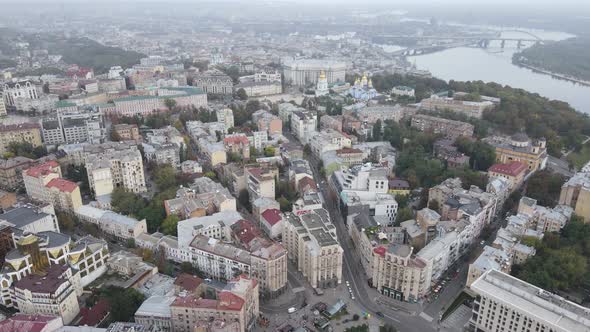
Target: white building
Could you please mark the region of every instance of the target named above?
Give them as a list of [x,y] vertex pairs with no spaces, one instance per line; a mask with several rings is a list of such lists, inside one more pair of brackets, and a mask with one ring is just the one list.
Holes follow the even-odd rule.
[[317,130],[317,113],[310,111],[293,111],[290,118],[291,124],[291,131],[295,136],[304,145],[309,143],[312,136]]
[[81,220],[79,221],[88,222],[97,225],[102,231],[116,238],[124,240],[137,238],[141,233],[147,233],[147,225],[145,219],[139,221],[133,218],[119,214],[114,212],[93,207],[89,205],[84,205],[75,211],[75,215]]
[[313,84],[317,83],[322,72],[324,72],[328,83],[331,84],[345,81],[346,64],[345,62],[330,60],[306,59],[293,60],[288,59],[283,62],[283,69],[284,79],[287,84],[303,86],[301,85]]
[[473,313],[469,322],[470,328],[476,331],[488,332],[504,330],[509,331],[535,331],[580,332],[590,330],[590,309],[578,305],[563,298],[504,273],[496,270],[490,270],[478,278],[471,286],[471,290],[477,294],[477,298],[473,306]]
[[7,106],[15,106],[15,101],[17,98],[34,99],[39,99],[39,94],[35,85],[29,81],[19,81],[17,82],[8,82],[4,84],[3,89],[3,95],[4,101]]
[[352,142],[350,138],[346,135],[333,129],[325,129],[321,131],[313,133],[310,139],[310,144],[312,153],[319,159],[328,151],[334,151],[339,150],[345,148],[352,148]]

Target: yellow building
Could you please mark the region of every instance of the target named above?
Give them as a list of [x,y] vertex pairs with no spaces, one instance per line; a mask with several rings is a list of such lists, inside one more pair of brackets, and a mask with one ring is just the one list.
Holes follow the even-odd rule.
[[60,178],[54,178],[46,186],[48,199],[54,206],[57,209],[73,212],[82,206],[82,201],[79,187],[76,183]]
[[9,125],[0,125],[0,153],[3,153],[7,151],[10,143],[24,143],[22,142],[30,143],[34,147],[38,147],[42,145],[41,132],[39,124],[31,123],[19,123],[21,124]]
[[590,223],[590,173],[584,172],[579,172],[562,185],[559,201],[559,204],[567,205],[573,208],[575,214],[583,218],[586,223]]
[[548,157],[545,139],[531,140],[525,133],[517,133],[509,138],[505,137],[493,137],[485,139],[484,141],[495,147],[496,157],[496,161],[500,163],[506,164],[517,161],[527,165],[529,172],[545,169]]
[[405,180],[397,178],[394,178],[389,180],[389,186],[388,193],[395,195],[395,196],[400,195],[409,195],[411,191],[409,182]]

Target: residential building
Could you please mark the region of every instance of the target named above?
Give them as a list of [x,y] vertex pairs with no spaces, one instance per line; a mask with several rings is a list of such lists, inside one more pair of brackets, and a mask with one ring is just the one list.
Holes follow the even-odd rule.
[[111,194],[114,189],[120,187],[132,192],[137,193],[143,192],[147,190],[145,182],[142,156],[135,144],[124,142],[115,142],[113,143],[104,143],[100,145],[88,145],[84,147],[85,164],[88,175],[90,188],[94,193],[96,197]]
[[453,112],[476,118],[481,119],[484,111],[493,109],[495,104],[490,101],[481,101],[481,102],[457,100],[450,97],[440,97],[436,95],[432,95],[430,98],[422,99],[420,103],[420,108],[427,111],[440,111],[449,110]]
[[508,274],[510,273],[512,259],[507,252],[502,249],[504,248],[497,248],[490,246],[485,246],[482,253],[480,255],[474,262],[469,265],[468,275],[466,283],[466,286],[469,287],[482,275],[488,271],[494,270],[501,271]]
[[145,157],[148,161],[152,162],[158,165],[171,165],[176,168],[180,168],[180,147],[173,143],[154,144],[150,144],[142,143],[144,153]]
[[250,157],[250,142],[245,134],[239,133],[234,134],[225,135],[223,142],[226,152],[232,153],[240,157],[242,159],[247,161]]
[[473,137],[474,126],[469,123],[441,118],[422,114],[417,114],[412,117],[411,124],[412,127],[425,132],[432,132],[435,134],[441,134],[452,140],[456,140],[457,138],[462,136],[467,137]]
[[13,124],[0,124],[0,153],[8,152],[9,143],[30,143],[34,148],[37,147],[42,146],[41,129],[40,124],[26,122],[25,123]]
[[205,296],[205,294],[192,294],[180,293],[170,306],[172,319],[172,330],[176,332],[191,332],[207,326],[213,322],[225,322],[225,324],[219,325],[221,329],[227,328],[232,331],[253,331],[259,314],[259,285],[255,280],[240,276],[229,282],[225,289],[218,291],[213,298]]
[[188,250],[191,243],[195,236],[201,235],[207,238],[211,238],[227,242],[231,240],[231,226],[238,221],[243,219],[242,215],[235,211],[224,211],[222,212],[215,213],[209,216],[197,217],[182,220],[177,224],[178,244],[180,249]]
[[345,81],[346,63],[332,60],[306,59],[290,60],[288,59],[283,62],[283,75],[284,79],[287,84],[302,86],[309,84],[316,84],[318,81],[321,73],[324,73],[329,84]]
[[65,324],[70,324],[80,312],[77,296],[74,286],[70,280],[72,277],[72,271],[68,266],[53,265],[47,269],[46,274],[42,275],[32,274],[25,277],[15,283],[14,288],[15,300],[14,304],[21,313],[30,315],[43,313],[60,316]]
[[472,330],[486,332],[497,331],[504,328],[510,331],[538,330],[543,331],[586,331],[590,329],[590,309],[583,307],[554,294],[500,271],[492,269],[483,274],[471,285],[471,289],[477,296],[473,306],[473,312],[468,324]]
[[399,96],[415,97],[415,89],[407,86],[394,86],[391,93],[394,95]]
[[392,178],[394,179],[389,179],[389,183],[388,185],[389,189],[388,193],[396,195],[408,195],[410,194],[410,190],[411,188],[409,182],[403,179],[399,178]]
[[283,243],[288,252],[289,258],[296,264],[297,268],[309,282],[313,288],[319,288],[334,287],[341,283],[342,279],[342,260],[343,250],[338,242],[335,227],[331,222],[327,211],[323,209],[317,209],[298,215],[292,213],[286,214],[286,220],[283,231]]
[[94,144],[99,144],[105,141],[106,137],[106,131],[103,116],[99,110],[95,107],[90,107],[80,108],[72,104],[74,106],[58,107],[56,117],[45,119],[42,123],[44,140],[46,144],[52,144],[56,145],[65,143],[68,144],[87,142]]
[[233,81],[229,76],[218,70],[209,70],[197,75],[193,79],[193,85],[202,89],[205,93],[212,94],[218,94],[231,95],[233,92]]
[[16,199],[16,193],[12,192],[8,192],[0,189],[0,209],[5,210],[11,207],[16,204],[17,200]]
[[590,172],[578,172],[562,185],[559,201],[560,204],[569,206],[573,208],[575,214],[583,218],[586,223],[590,222]]
[[137,143],[141,142],[142,138],[139,132],[138,126],[134,124],[118,124],[113,126],[112,130],[113,130],[118,138],[123,141],[128,141],[128,140],[137,142]]
[[0,117],[8,116],[7,115],[7,111],[4,99],[3,97],[1,100],[0,98]]
[[230,280],[242,274],[250,275],[251,261],[251,254],[246,250],[237,247],[231,243],[223,242],[215,238],[202,235],[198,235],[193,238],[188,247],[193,265],[212,278],[224,281]]
[[175,214],[184,219],[209,215],[217,212],[230,211],[236,211],[236,199],[231,194],[227,188],[207,177],[201,177],[194,180],[193,184],[186,188],[181,188],[177,191],[176,198],[164,201],[164,205],[167,215]]
[[336,189],[337,192],[350,191],[365,191],[377,193],[387,193],[389,181],[387,177],[388,172],[386,168],[370,163],[365,163],[367,164],[353,166],[348,169],[344,169],[335,172],[332,176],[331,180]]
[[462,168],[469,165],[470,158],[463,153],[459,152],[457,147],[454,145],[456,141],[449,139],[438,139],[434,144],[434,151],[436,158],[445,161],[449,168]]
[[273,199],[275,198],[275,178],[278,177],[278,170],[275,168],[251,167],[245,167],[245,174],[247,182],[247,188],[249,193],[250,201],[252,202],[257,199],[261,197],[265,197]]
[[429,292],[431,277],[427,269],[427,263],[422,259],[413,255],[413,247],[406,245],[398,245],[394,244],[387,247],[383,246],[379,246],[373,250],[372,275],[372,284],[381,294],[401,301],[416,302],[421,300]]
[[327,151],[323,154],[321,156],[326,174],[326,176],[331,176],[334,172],[345,168],[363,164],[365,153],[361,150],[357,148],[342,148],[342,149]]
[[81,220],[79,221],[88,222],[96,225],[105,233],[119,239],[126,240],[131,238],[136,239],[141,233],[147,233],[147,225],[145,219],[139,221],[131,217],[125,216],[114,212],[93,207],[89,205],[83,205],[75,211],[75,215]]
[[346,148],[352,148],[352,143],[350,138],[346,135],[332,129],[326,129],[320,132],[315,132],[311,133],[312,135],[308,140],[311,147],[312,154],[317,158],[321,158],[326,152],[340,150]]
[[280,82],[245,82],[237,84],[233,89],[236,91],[243,89],[248,97],[253,97],[253,98],[266,96],[270,95],[281,94],[282,92],[282,86]]
[[509,138],[507,137],[498,137],[498,136],[486,138],[484,141],[495,147],[496,153],[496,161],[505,164],[514,161],[518,161],[527,165],[529,172],[545,169],[547,163],[548,157],[546,142],[543,138],[535,140],[529,139],[527,135],[523,133],[517,133]]
[[177,106],[181,107],[186,106],[203,107],[207,107],[207,97],[206,92],[198,88],[190,87],[167,87],[165,88],[158,88],[157,95],[132,95],[113,99],[114,109],[116,115],[123,116],[148,115],[158,111],[167,109],[166,100],[170,99],[175,101]]
[[304,145],[309,143],[311,138],[313,134],[317,132],[317,113],[310,111],[293,111],[290,116],[291,126],[291,131],[296,138]]
[[360,108],[355,112],[357,117],[360,121],[364,123],[375,124],[380,119],[382,123],[387,120],[391,120],[397,122],[404,116],[405,110],[403,106],[397,104],[395,105],[385,105],[369,106]]
[[248,136],[248,141],[249,139],[250,146],[254,147],[257,151],[261,151],[269,144],[267,131],[252,131],[252,136]]
[[274,239],[278,238],[282,236],[285,219],[281,211],[277,208],[271,208],[263,211],[260,215],[260,226],[270,238]]
[[268,133],[268,135],[272,135],[277,134],[282,135],[282,128],[283,124],[280,118],[267,111],[263,110],[259,110],[252,114],[252,119],[256,124],[259,131],[263,131]]
[[52,160],[40,165],[30,168],[23,172],[23,180],[27,194],[31,198],[38,201],[47,202],[49,199],[47,191],[47,184],[54,179],[61,178],[62,174],[60,165],[55,161]]
[[234,120],[233,113],[232,109],[228,108],[217,109],[216,112],[217,122],[224,124],[226,131],[230,128],[234,127]]
[[507,180],[511,191],[517,190],[523,183],[526,176],[528,172],[528,168],[526,164],[516,161],[505,164],[495,164],[491,166],[488,170],[488,178],[491,179],[497,177],[503,178]]
[[203,170],[201,165],[198,161],[192,160],[185,160],[185,161],[181,163],[181,172],[184,174],[193,175],[203,173]]
[[37,314],[39,315],[30,315],[18,313],[0,322],[0,331],[29,332],[27,331],[50,332],[58,331],[63,326],[63,319],[59,316]]
[[341,132],[343,131],[342,127],[343,121],[342,117],[337,115],[332,116],[328,115],[322,115],[320,119],[320,127],[322,130],[327,129],[332,129]]
[[134,316],[134,321],[150,329],[158,330],[164,332],[172,332],[172,314],[170,306],[176,300],[176,296],[167,296],[153,295],[145,300],[137,310]]
[[26,206],[17,207],[11,210],[9,210],[0,215],[0,223],[13,227],[22,231],[35,234],[41,232],[48,231],[59,232],[59,226],[52,205],[40,207]]
[[82,200],[79,186],[74,182],[61,178],[54,178],[46,184],[46,201],[52,204],[56,209],[73,213],[77,209],[82,206]]

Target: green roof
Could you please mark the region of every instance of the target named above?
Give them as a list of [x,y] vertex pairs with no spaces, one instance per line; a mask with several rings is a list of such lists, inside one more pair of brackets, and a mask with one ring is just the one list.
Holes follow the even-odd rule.
[[56,102],[55,105],[57,108],[74,107],[78,106],[76,104],[71,102],[67,100],[60,100]]

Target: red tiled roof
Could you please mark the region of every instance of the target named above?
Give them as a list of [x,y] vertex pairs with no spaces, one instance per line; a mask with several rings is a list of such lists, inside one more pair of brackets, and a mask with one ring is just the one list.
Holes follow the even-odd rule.
[[525,172],[527,170],[527,166],[523,163],[516,161],[515,161],[505,164],[495,164],[491,166],[488,170],[488,172],[491,172],[503,174],[511,176],[516,176],[521,173]]
[[[304,189],[317,188],[317,184],[316,183],[312,178],[308,177],[304,177],[298,181],[298,187],[300,190]],[[305,187],[307,186],[308,188]]]
[[48,183],[47,183],[46,187],[51,188],[56,188],[62,192],[73,192],[78,186],[77,184],[71,181],[61,178],[54,178]]
[[110,305],[107,300],[103,298],[98,301],[93,307],[89,308],[84,307],[80,309],[80,313],[82,317],[78,325],[82,326],[86,325],[87,326],[97,326],[108,314],[110,310]]
[[249,142],[248,138],[244,135],[237,135],[233,136],[226,136],[224,139],[224,143],[230,143],[235,144],[240,143],[245,144],[249,144]]
[[55,293],[60,286],[69,281],[63,274],[69,267],[58,265],[51,265],[47,270],[45,275],[32,274],[25,277],[15,283],[14,287],[18,289],[26,289],[34,293]]
[[0,125],[0,131],[6,132],[10,131],[27,130],[36,128],[40,129],[40,125],[35,123],[26,122],[24,123],[14,124],[4,125]]
[[55,316],[35,315],[17,314],[5,320],[0,322],[0,332],[39,332],[43,331],[48,324],[52,321],[56,319],[62,319]]
[[247,220],[241,219],[232,225],[231,228],[236,237],[243,244],[247,245],[255,238],[262,235],[262,231],[251,222]]
[[237,311],[241,310],[241,309],[245,302],[243,299],[236,295],[228,291],[223,291],[219,294],[219,298],[218,309],[225,310],[233,310]]
[[183,274],[178,275],[173,284],[180,287],[184,290],[191,291],[193,291],[199,287],[199,286],[203,281],[202,279],[196,276],[185,273],[181,273]]
[[374,252],[377,254],[383,257],[384,257],[387,250],[385,247],[381,246],[380,246],[376,248],[375,247]]
[[44,163],[40,165],[30,168],[25,171],[26,175],[37,178],[42,175],[44,176],[54,172],[53,168],[59,167],[59,165],[56,161],[52,160],[49,161]]
[[223,310],[240,311],[242,308],[245,302],[242,298],[230,292],[226,291],[221,291],[218,296],[218,300],[210,299],[205,299],[191,295],[185,296],[178,296],[175,300],[171,305],[171,307],[189,308],[201,308],[208,309]]
[[271,226],[275,226],[274,225],[282,220],[281,211],[277,209],[266,209],[261,215]]

